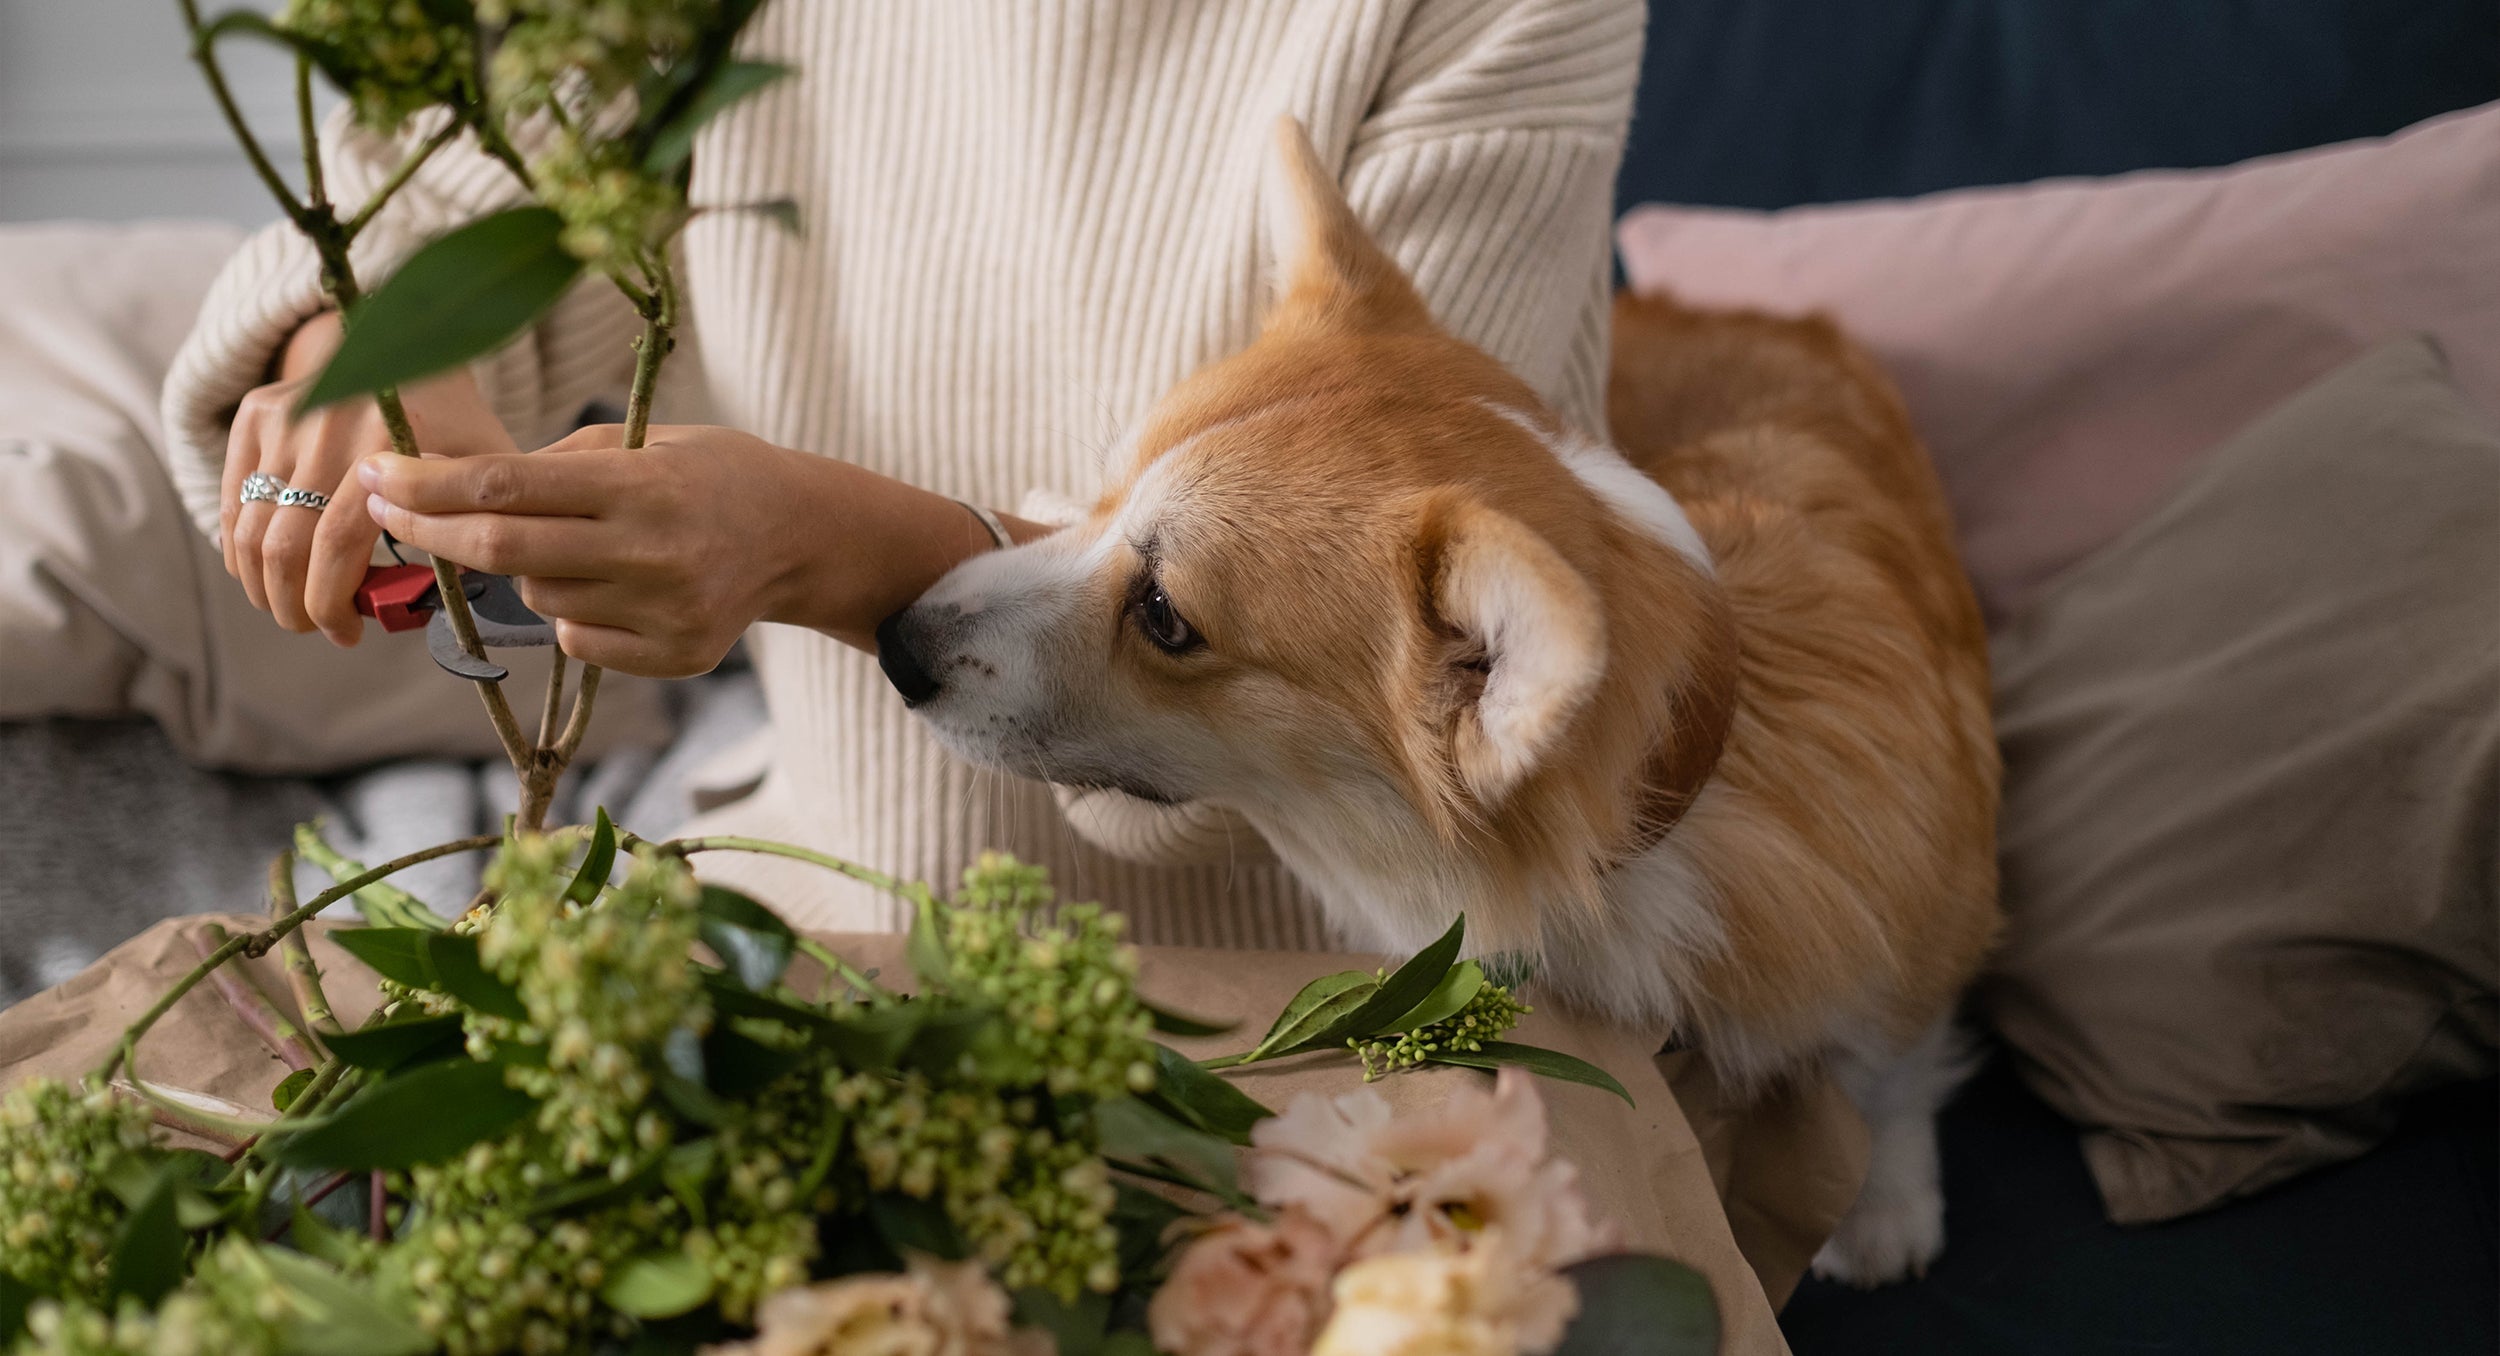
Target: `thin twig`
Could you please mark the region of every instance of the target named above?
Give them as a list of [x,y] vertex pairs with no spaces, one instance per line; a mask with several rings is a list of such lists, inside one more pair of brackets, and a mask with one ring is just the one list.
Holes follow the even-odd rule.
[[[288,933],[280,943],[281,962],[305,1025],[321,1038],[341,1031],[301,930]],[[269,878],[270,914],[274,922],[298,908],[293,876],[296,856],[291,851],[281,851],[273,861]]]
[[636,362],[629,396],[624,446],[628,451],[645,445],[660,366],[672,349],[677,306],[676,288],[673,270],[664,265],[657,270],[649,303],[639,307],[645,324],[634,342]]
[[696,852],[728,850],[783,857],[810,863],[862,882],[909,902],[918,903],[922,891],[894,877],[840,858],[787,844],[741,836],[709,836],[672,839],[656,844],[658,851],[682,857]]
[[230,1162],[247,1151],[260,1126],[186,1107],[165,1098],[160,1090],[149,1088],[131,1079],[116,1079],[109,1085],[112,1091],[148,1107],[152,1124],[218,1143],[237,1145]]
[[349,878],[322,892],[263,932],[232,935],[175,984],[126,1030],[108,1059],[90,1078],[99,1087],[130,1062],[139,1040],[190,991],[233,957],[247,953],[260,954],[333,903],[364,887],[414,865],[463,852],[486,850],[502,844],[501,835],[480,835],[447,842],[415,851]]
[[[484,652],[456,565],[437,556],[431,563],[442,608],[459,648],[472,658],[483,660]],[[518,774],[526,775],[534,753],[522,732],[498,679],[475,679],[474,683],[509,760]],[[417,453],[413,431],[397,390],[385,388],[374,396],[396,453],[414,457]],[[343,247],[322,244],[326,271],[334,265],[344,277],[348,266]],[[343,301],[342,322],[347,323]],[[354,288],[351,275],[347,287]]]
[[295,100],[299,137],[306,167],[307,203],[313,211],[326,212],[330,209],[323,166],[318,151],[318,131],[313,111],[312,66],[310,58],[298,51],[295,64]]
[[[321,261],[322,283],[346,328],[355,324],[355,304],[362,296],[349,251],[349,233],[326,208],[316,214],[297,207],[290,212],[296,224],[314,247]],[[438,557],[432,563],[441,607],[461,651],[483,661],[484,653],[456,567]],[[526,776],[532,752],[496,679],[473,680],[499,740],[516,772]],[[418,453],[412,425],[396,387],[376,391],[374,399],[395,453],[410,457]],[[370,198],[360,219],[387,199],[387,191]],[[318,156],[318,146],[305,147],[309,174]],[[183,0],[188,10],[193,0]]]
[[342,230],[351,242],[373,219],[386,204],[434,154],[455,139],[464,128],[458,118],[451,118],[416,150],[403,160],[366,201],[360,209],[344,223]]
[[196,0],[178,0],[192,43],[192,60],[200,67],[214,99],[255,172],[290,219],[300,219],[306,209],[277,172],[241,112],[224,77],[202,23]]
[[560,649],[554,655],[547,683],[538,736],[536,742],[537,748],[543,753],[555,748],[561,732],[558,724],[563,715],[562,705],[569,659]]
[[817,961],[832,976],[868,998],[878,1000],[890,1000],[895,994],[876,983],[873,977],[859,970],[839,954],[813,939],[802,936],[795,940],[795,949]]
[[[272,1054],[292,1070],[311,1069],[320,1059],[300,1030],[245,974],[222,966],[210,975],[212,983],[241,1021],[259,1037]],[[211,922],[191,938],[205,961],[231,939],[222,926]]]
[[387,1217],[387,1194],[384,1173],[379,1169],[369,1172],[369,1235],[375,1242],[388,1242],[390,1238],[390,1229]]
[[602,671],[598,666],[585,664],[574,701],[571,715],[555,747],[559,767],[569,765],[581,746],[587,730],[600,682]]

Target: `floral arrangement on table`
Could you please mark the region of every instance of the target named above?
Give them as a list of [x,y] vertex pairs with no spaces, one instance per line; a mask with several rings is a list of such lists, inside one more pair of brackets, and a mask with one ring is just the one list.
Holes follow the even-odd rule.
[[[1460,957],[1465,921],[1397,968],[1315,978],[1247,1050],[1198,1063],[1155,1039],[1225,1031],[1146,1000],[1119,915],[1057,900],[1041,869],[986,854],[948,895],[793,846],[730,837],[645,841],[607,821],[549,830],[542,820],[594,704],[598,671],[584,671],[567,720],[559,665],[532,740],[494,680],[477,683],[522,784],[521,811],[505,833],[447,842],[369,869],[339,856],[310,824],[272,865],[267,927],[208,936],[200,961],[135,1021],[83,1084],[33,1080],[0,1095],[0,1350],[22,1356],[371,1356],[712,1352],[727,1356],[1282,1356],[1705,1353],[1716,1349],[1716,1309],[1701,1277],[1665,1259],[1622,1252],[1548,1146],[1536,1075],[1623,1089],[1593,1065],[1504,1039],[1523,1012],[1515,970]],[[695,130],[787,71],[731,55],[760,0],[292,0],[274,20],[248,9],[210,20],[179,0],[211,89],[290,221],[313,242],[348,335],[307,401],[373,396],[402,454],[417,450],[392,386],[478,356],[529,324],[588,268],[621,287],[643,318],[628,426],[637,445],[678,313],[669,244],[700,207],[685,200]],[[744,895],[698,880],[689,859],[722,850],[809,860],[908,901],[907,981],[862,970]],[[348,259],[355,237],[427,158],[462,136],[509,168],[532,202],[459,229],[419,251],[368,296]],[[145,1076],[143,1039],[187,993],[211,986],[292,1070],[271,1089],[272,1119],[215,1114]],[[1366,1083],[1427,1063],[1500,1071],[1426,1114],[1402,1119],[1369,1087],[1272,1112],[1220,1075],[1225,1067],[1332,1052]],[[293,49],[307,158],[300,193],[277,172],[235,110],[216,44],[244,34]],[[374,200],[344,210],[327,199],[312,137],[313,75],[329,78],[369,127],[401,133],[409,157]],[[352,1024],[332,1005],[303,929],[344,901],[367,923],[328,935],[379,978],[381,1003]],[[492,851],[480,897],[451,922],[388,881],[423,860]],[[452,563],[432,564],[460,648],[484,660]],[[278,952],[293,1002],[280,1006],[234,960]],[[336,882],[298,903],[299,858]]]
[[[463,840],[367,870],[314,846],[339,883],[220,945],[134,1024],[84,1086],[34,1080],[0,1098],[0,1337],[20,1356],[398,1356],[591,1351],[846,1356],[1167,1353],[1171,1356],[1711,1352],[1716,1312],[1699,1276],[1665,1259],[1623,1253],[1548,1145],[1531,1069],[1622,1090],[1593,1065],[1499,1039],[1523,1009],[1477,962],[1457,960],[1464,922],[1396,969],[1315,979],[1243,1053],[1196,1063],[1155,1038],[1222,1030],[1146,1001],[1118,914],[1057,900],[1041,869],[987,854],[948,897],[798,848],[738,839],[638,840],[599,818],[591,828]],[[910,900],[909,983],[862,971],[744,895],[697,881],[688,858],[719,849],[765,851],[818,862]],[[143,1038],[186,992],[209,982],[294,1070],[274,1087],[269,1121],[221,1117],[144,1076]],[[1210,1068],[1336,1051],[1350,1075],[1378,1047],[1427,1063],[1501,1064],[1498,1078],[1403,1119],[1367,1086],[1272,1112]],[[342,1023],[303,944],[303,924],[350,899],[370,924],[328,934],[379,977],[382,1002],[364,1021]],[[393,870],[452,851],[488,849],[492,902],[448,923],[386,882]],[[301,1023],[224,959],[280,948]],[[160,1125],[224,1146],[224,1153],[167,1144]]]

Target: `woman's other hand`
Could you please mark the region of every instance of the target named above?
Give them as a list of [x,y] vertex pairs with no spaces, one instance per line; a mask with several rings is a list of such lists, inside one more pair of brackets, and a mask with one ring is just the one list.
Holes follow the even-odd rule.
[[[811,627],[872,650],[874,627],[960,561],[994,545],[984,527],[960,503],[849,464],[776,446],[735,430],[713,426],[654,426],[641,450],[624,450],[621,426],[588,427],[537,453],[442,461],[370,456],[357,467],[372,520],[403,541],[468,567],[516,577],[523,601],[555,624],[562,650],[586,662],[646,676],[679,677],[710,671],[752,623],[770,620]],[[1039,530],[1016,523],[1019,537]]]
[[[364,488],[347,474],[359,459],[392,448],[377,405],[371,397],[357,397],[298,415],[295,406],[340,339],[341,328],[334,313],[311,319],[291,338],[280,363],[280,379],[246,394],[233,420],[224,467],[220,534],[226,569],[244,586],[252,602],[292,632],[321,631],[337,645],[354,645],[362,634],[363,621],[353,601],[380,533],[363,506]],[[402,389],[402,401],[420,449],[428,458],[516,452],[516,446],[482,398],[473,378],[465,368]],[[245,478],[260,471],[291,488],[329,495],[326,508],[239,501]]]

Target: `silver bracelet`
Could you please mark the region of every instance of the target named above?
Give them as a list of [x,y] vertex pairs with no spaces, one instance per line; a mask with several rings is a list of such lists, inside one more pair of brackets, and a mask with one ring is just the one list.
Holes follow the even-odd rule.
[[987,531],[998,549],[1008,549],[1015,545],[1014,539],[998,515],[989,509],[957,499],[958,504],[978,520]]

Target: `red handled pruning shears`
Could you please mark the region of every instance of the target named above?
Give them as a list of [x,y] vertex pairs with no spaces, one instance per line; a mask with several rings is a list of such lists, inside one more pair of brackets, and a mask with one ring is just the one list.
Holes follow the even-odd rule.
[[[404,563],[370,568],[355,594],[357,612],[376,619],[388,633],[426,628],[429,652],[439,666],[458,677],[496,682],[508,676],[508,670],[465,652],[452,632],[431,566]],[[544,646],[556,643],[554,626],[523,603],[510,576],[465,571],[460,576],[481,646],[497,648]]]

